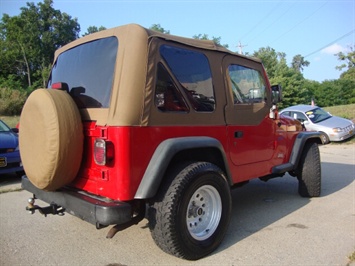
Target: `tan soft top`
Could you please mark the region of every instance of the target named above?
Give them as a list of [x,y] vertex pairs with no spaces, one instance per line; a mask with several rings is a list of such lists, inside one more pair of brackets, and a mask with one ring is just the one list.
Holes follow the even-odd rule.
[[[82,109],[81,113],[83,120],[96,120],[98,125],[108,125],[113,126],[134,125],[141,126],[149,124],[149,109],[154,99],[153,94],[154,90],[152,82],[153,77],[148,77],[146,73],[153,73],[147,69],[152,66],[154,60],[147,59],[152,57],[149,53],[149,47],[151,39],[156,38],[174,42],[205,50],[214,51],[229,54],[244,58],[248,57],[236,54],[210,40],[199,40],[166,34],[147,29],[137,24],[129,24],[91,34],[76,40],[64,46],[56,51],[54,61],[62,53],[74,47],[90,41],[107,37],[116,36],[119,41],[119,45],[115,68],[115,75],[113,81],[112,91],[109,108],[94,108]],[[260,60],[248,58],[250,60],[260,62]]]

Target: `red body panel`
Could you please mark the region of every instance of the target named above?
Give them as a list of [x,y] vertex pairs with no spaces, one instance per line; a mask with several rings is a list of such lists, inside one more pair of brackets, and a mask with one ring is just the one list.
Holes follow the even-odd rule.
[[[296,133],[290,134],[276,125],[277,121],[271,120],[260,125],[257,132],[250,133],[250,127],[210,126],[185,126],[135,127],[97,127],[94,121],[84,123],[85,140],[84,145],[84,154],[81,169],[76,179],[72,185],[78,188],[97,195],[107,197],[111,199],[125,201],[132,200],[153,154],[160,143],[166,139],[184,136],[207,136],[217,139],[222,145],[227,156],[228,165],[232,174],[232,181],[235,183],[270,174],[272,167],[288,161],[290,152],[287,148],[292,146]],[[93,152],[93,145],[96,138],[100,138],[113,143],[114,147],[114,159],[104,166],[97,165],[94,161]],[[242,130],[246,136],[239,148],[240,139],[234,139],[234,130]],[[258,151],[249,148],[255,146],[255,142],[259,148]],[[261,151],[260,147],[261,143],[265,146]],[[256,135],[259,131],[260,140]],[[249,138],[248,134],[255,134]],[[236,159],[241,158],[240,163]],[[263,136],[267,132],[267,137]]]

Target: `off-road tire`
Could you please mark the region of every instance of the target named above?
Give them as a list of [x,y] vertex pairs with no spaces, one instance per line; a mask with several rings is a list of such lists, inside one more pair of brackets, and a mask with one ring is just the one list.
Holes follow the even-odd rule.
[[20,119],[19,142],[22,163],[27,176],[33,185],[43,190],[52,191],[70,183],[76,176],[81,164],[83,148],[83,129],[79,111],[75,103],[69,94],[65,91],[49,89],[38,89],[33,92],[27,100],[23,108]]
[[216,249],[221,242],[227,230],[229,224],[231,212],[231,197],[230,190],[225,175],[220,168],[213,164],[206,162],[196,162],[179,165],[175,167],[167,174],[167,178],[163,184],[148,211],[149,225],[152,236],[156,244],[165,252],[172,255],[189,260],[197,260],[207,255]]
[[299,183],[298,191],[300,196],[305,197],[316,197],[320,196],[321,190],[321,169],[320,156],[319,151],[318,144],[314,142],[309,142],[305,144],[299,163],[297,172],[297,176]]

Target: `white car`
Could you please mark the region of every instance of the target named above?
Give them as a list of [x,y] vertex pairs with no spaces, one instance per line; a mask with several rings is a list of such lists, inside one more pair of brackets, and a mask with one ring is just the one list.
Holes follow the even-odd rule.
[[342,141],[351,137],[355,135],[355,127],[353,122],[347,119],[335,116],[332,115],[321,108],[316,106],[308,105],[295,105],[282,110],[280,114],[286,115],[294,118],[300,121],[303,125],[307,131],[318,131],[322,133],[323,137],[323,143],[327,143],[330,141]]

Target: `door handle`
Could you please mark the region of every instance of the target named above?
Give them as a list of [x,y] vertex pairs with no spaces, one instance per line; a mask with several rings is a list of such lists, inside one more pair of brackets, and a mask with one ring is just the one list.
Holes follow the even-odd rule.
[[234,133],[234,137],[237,138],[242,138],[243,136],[243,131],[237,131]]

